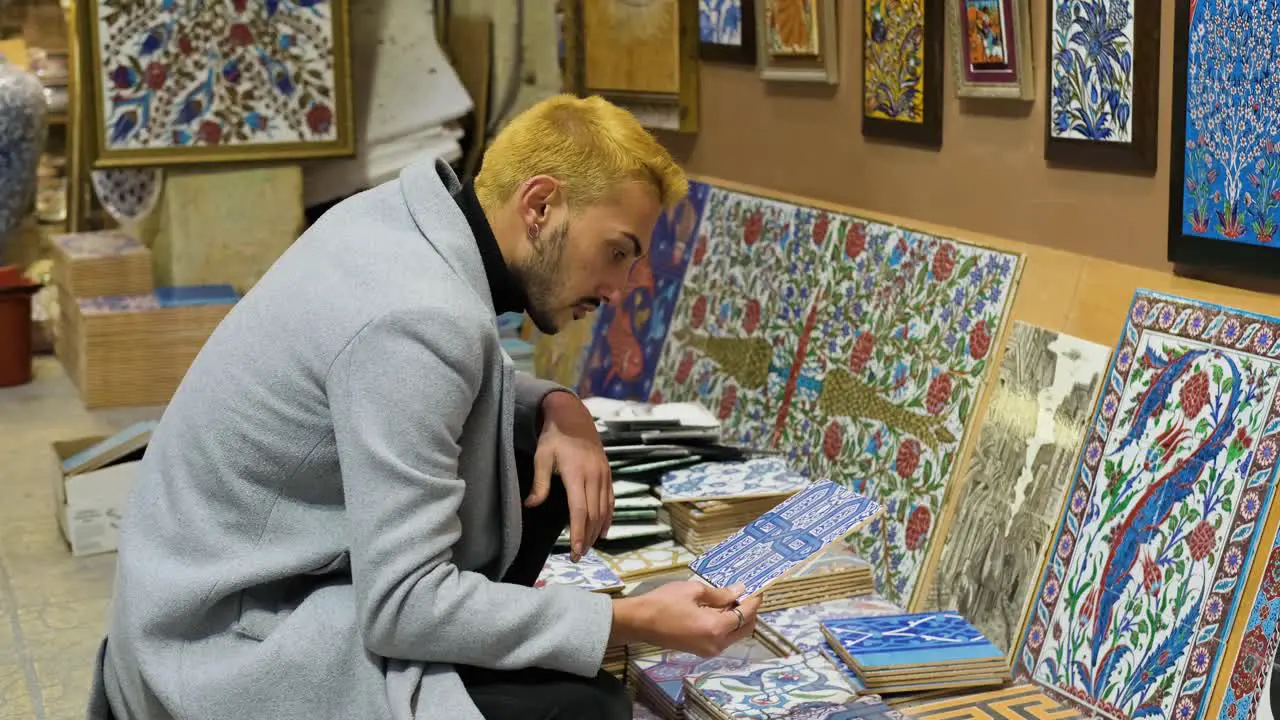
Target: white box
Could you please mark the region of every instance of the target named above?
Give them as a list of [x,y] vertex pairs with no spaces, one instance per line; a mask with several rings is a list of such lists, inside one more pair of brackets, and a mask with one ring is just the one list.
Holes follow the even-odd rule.
[[58,523],[74,557],[115,551],[118,546],[119,527],[124,513],[124,507],[135,483],[140,462],[136,460],[115,463],[102,468],[81,473],[65,474],[63,464],[66,459],[108,438],[102,436],[94,436],[52,443],[51,477],[55,494]]

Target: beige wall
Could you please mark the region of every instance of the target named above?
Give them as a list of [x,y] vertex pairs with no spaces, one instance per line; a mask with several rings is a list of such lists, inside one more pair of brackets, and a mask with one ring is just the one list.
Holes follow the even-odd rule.
[[1037,99],[1034,103],[957,100],[948,61],[944,74],[944,141],[941,151],[922,150],[863,139],[860,129],[861,48],[860,0],[839,0],[840,84],[836,87],[761,81],[753,68],[703,62],[701,74],[702,131],[695,137],[662,136],[690,171],[810,197],[1149,268],[1167,270],[1166,241],[1174,2],[1163,2],[1160,84],[1159,167],[1154,177],[1048,168],[1044,158],[1044,66],[1047,0],[1032,0],[1033,52]]

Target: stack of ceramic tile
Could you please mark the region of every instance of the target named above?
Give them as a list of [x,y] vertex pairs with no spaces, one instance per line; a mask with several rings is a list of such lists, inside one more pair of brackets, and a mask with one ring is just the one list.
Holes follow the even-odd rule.
[[840,598],[849,598],[871,594],[875,589],[871,565],[859,557],[847,544],[839,543],[827,549],[810,563],[771,585],[764,595],[762,611],[769,611],[800,606]]
[[667,720],[676,720],[683,717],[685,680],[694,679],[708,672],[738,670],[753,663],[777,657],[771,649],[753,638],[748,638],[733,644],[717,657],[705,658],[685,652],[665,651],[642,657],[631,657],[627,664],[627,682],[636,700],[652,709],[658,716]]
[[104,296],[145,294],[154,290],[152,256],[148,248],[135,238],[119,231],[105,231],[67,234],[51,238],[53,265],[52,277],[60,292],[60,302],[69,303],[69,299],[77,299]]
[[860,697],[841,672],[819,653],[814,652],[761,661],[736,670],[712,671],[685,682],[685,716],[691,720],[804,720],[839,717],[888,717],[888,714],[846,714],[851,707],[864,708],[870,713],[882,709],[876,696]]
[[881,694],[911,694],[932,691],[962,691],[1001,685],[1010,680],[1009,667],[1004,653],[957,612],[939,612],[823,620],[821,625],[825,640],[837,659],[845,664],[869,691]]
[[[551,585],[570,586],[593,592],[615,595],[623,590],[625,584],[599,554],[592,549],[575,563],[568,554],[554,554],[548,558],[534,586],[539,588]],[[620,679],[625,676],[627,660],[627,648],[625,644],[607,646],[602,662],[602,669]]]
[[824,620],[846,618],[905,614],[903,609],[877,596],[868,596],[840,599],[777,610],[761,612],[756,627],[756,636],[780,655],[818,651],[822,651],[827,645],[820,625]]
[[62,311],[64,324],[59,335],[59,355],[76,385],[87,408],[163,404],[168,401],[210,335],[239,297],[229,285],[159,288],[148,294],[80,298]]
[[782,458],[765,457],[733,462],[711,462],[668,472],[662,478],[660,495],[667,509],[675,538],[691,550],[702,552],[730,537],[751,522],[809,484],[808,476],[790,470]]
[[695,558],[695,554],[683,546],[671,540],[665,540],[631,549],[613,553],[600,553],[604,560],[625,583],[631,583],[677,571],[687,570],[689,564]]

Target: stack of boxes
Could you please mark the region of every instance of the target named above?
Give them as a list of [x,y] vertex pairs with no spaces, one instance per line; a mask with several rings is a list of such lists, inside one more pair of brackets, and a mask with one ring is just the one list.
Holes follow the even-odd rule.
[[52,275],[58,292],[59,320],[54,348],[88,408],[166,404],[210,334],[239,297],[229,285],[154,288],[151,252],[136,239],[118,230],[64,235],[53,238],[54,264]]

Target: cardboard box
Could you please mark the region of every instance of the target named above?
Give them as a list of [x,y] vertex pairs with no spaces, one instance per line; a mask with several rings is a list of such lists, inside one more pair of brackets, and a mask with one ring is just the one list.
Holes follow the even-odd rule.
[[82,452],[111,439],[105,436],[92,436],[52,443],[51,476],[56,501],[55,506],[59,526],[74,556],[84,556],[116,551],[118,545],[119,529],[125,505],[135,483],[143,447],[101,467],[86,471],[66,473],[64,463]]

